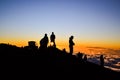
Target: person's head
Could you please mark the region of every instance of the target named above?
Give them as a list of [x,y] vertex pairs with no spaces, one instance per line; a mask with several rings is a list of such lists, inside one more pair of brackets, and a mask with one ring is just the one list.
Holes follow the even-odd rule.
[[54,34],[54,32],[51,33]]
[[45,37],[47,37],[47,34],[45,32]]
[[103,55],[100,56],[103,57]]
[[69,37],[72,39],[75,37],[73,36]]

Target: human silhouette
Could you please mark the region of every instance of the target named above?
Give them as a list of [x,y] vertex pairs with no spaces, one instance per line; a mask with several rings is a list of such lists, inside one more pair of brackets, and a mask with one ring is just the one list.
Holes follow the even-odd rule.
[[62,50],[64,54],[65,52],[66,54],[66,49],[65,48]]
[[73,47],[75,44],[73,41],[74,36],[71,36],[69,39],[69,46],[71,56],[73,53]]
[[[51,43],[53,42],[53,46],[56,47],[55,40],[56,36],[55,35],[53,31],[50,37]],[[50,45],[51,47],[51,44]]]
[[87,55],[85,54],[83,59],[86,63],[87,59]]
[[104,67],[104,59],[103,55],[100,55],[100,66]]
[[49,41],[48,38],[47,34],[45,34],[45,35],[40,41],[40,48],[45,49],[46,49]]
[[83,53],[78,52],[77,56],[78,56],[79,61],[81,61],[83,56]]

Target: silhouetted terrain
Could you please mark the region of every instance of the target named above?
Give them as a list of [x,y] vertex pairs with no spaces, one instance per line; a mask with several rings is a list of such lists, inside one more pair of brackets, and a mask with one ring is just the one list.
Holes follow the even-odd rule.
[[[120,78],[120,73],[118,72],[113,71],[109,69],[102,67],[93,63],[86,61],[82,59],[79,59],[77,56],[71,55],[68,53],[64,51],[62,51],[57,48],[53,47],[49,47],[45,49],[37,49],[37,47],[32,48],[28,46],[23,48],[21,48],[14,46],[6,44],[0,44],[0,54],[2,58],[1,59],[1,69],[3,70],[4,74],[8,74],[6,75],[13,74],[15,77],[19,72],[19,77],[25,75],[25,77],[28,73],[30,78],[33,75],[39,76],[40,78],[44,76],[45,76],[44,79],[50,78],[49,79],[53,78],[56,79],[55,77],[64,79],[64,77],[73,78],[73,79],[77,78],[80,80],[84,80],[88,79],[93,80],[119,80]],[[52,77],[47,77],[50,75]]]

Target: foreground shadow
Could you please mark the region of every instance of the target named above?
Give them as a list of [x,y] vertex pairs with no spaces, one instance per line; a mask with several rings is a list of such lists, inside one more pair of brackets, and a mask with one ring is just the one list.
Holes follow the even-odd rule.
[[[61,77],[63,77],[69,75],[68,77],[70,78],[73,77],[80,79],[82,78],[83,80],[88,79],[88,77],[83,77],[88,75],[90,80],[115,80],[119,79],[119,77],[120,73],[118,72],[113,71],[109,69],[103,67],[103,62],[101,67],[98,65],[87,61],[87,57],[81,53],[79,52],[77,56],[73,55],[72,56],[69,52],[68,54],[65,49],[61,50],[53,46],[51,46],[43,48],[39,48],[36,46],[34,46],[34,42],[29,42],[29,46],[23,47],[22,48],[7,44],[0,44],[0,56],[2,56],[1,61],[1,67],[6,68],[5,70],[10,71],[16,70],[18,71],[14,73],[25,71],[28,74],[33,72],[31,72],[32,70],[34,73],[43,74],[39,76],[41,76],[45,75],[46,76],[53,74],[51,75],[61,74],[56,76]],[[85,56],[84,57],[84,58],[81,57]],[[33,71],[38,71],[36,72]]]

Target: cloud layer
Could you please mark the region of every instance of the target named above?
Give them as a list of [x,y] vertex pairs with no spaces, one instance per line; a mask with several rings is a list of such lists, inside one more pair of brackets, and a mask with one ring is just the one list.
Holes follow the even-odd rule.
[[90,53],[86,54],[88,55],[88,60],[91,62],[93,62],[99,65],[100,65],[100,55],[103,54],[104,55],[105,67],[109,68],[116,71],[120,71],[120,49],[117,50],[108,48],[98,47],[87,47],[87,49],[88,49]]

